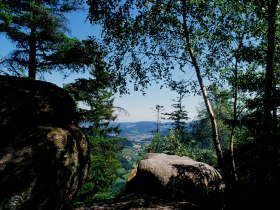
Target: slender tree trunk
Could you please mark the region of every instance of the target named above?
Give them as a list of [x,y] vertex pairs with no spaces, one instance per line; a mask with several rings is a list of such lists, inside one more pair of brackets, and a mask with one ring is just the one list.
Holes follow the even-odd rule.
[[273,81],[275,72],[274,71],[275,42],[276,34],[276,13],[278,2],[278,0],[267,0],[267,22],[268,26],[267,31],[267,49],[266,66],[264,88],[263,113],[262,125],[260,141],[260,165],[257,180],[257,185],[262,189],[268,175],[272,175],[268,173],[270,173],[273,166],[272,164],[276,160],[273,160],[277,148],[273,148],[276,144],[275,139],[272,134],[272,109]]
[[156,129],[156,133],[159,134],[160,133],[159,128],[159,110],[157,110],[157,118]]
[[[197,63],[195,55],[194,55],[192,50],[190,47],[189,51],[196,73],[199,84],[203,97],[206,108],[210,119],[212,132],[212,137],[216,152],[216,153],[218,160],[219,165],[223,171],[224,169],[223,158],[223,154],[220,142],[218,133],[218,129],[216,117],[214,111],[213,111],[211,103],[208,96],[208,93],[205,86],[204,85],[200,69]],[[223,173],[225,172],[224,170]]]
[[29,60],[28,73],[28,77],[34,79],[36,79],[36,56],[34,56],[34,53],[30,52],[29,57],[30,55]]
[[273,102],[272,108],[273,118],[273,126],[272,131],[274,135],[278,135],[278,131],[277,116],[277,91],[275,82],[274,81],[273,88],[273,100],[272,98]]
[[234,155],[234,147],[235,131],[237,123],[237,106],[238,88],[238,80],[237,82],[238,76],[238,60],[236,57],[236,61],[234,71],[234,94],[233,99],[234,97],[233,108],[233,124],[231,128],[230,139],[230,157],[232,172],[233,179],[234,181],[238,181],[238,177],[236,167]]
[[32,79],[36,79],[37,64],[36,55],[36,36],[35,32],[36,30],[36,26],[33,25],[31,28],[29,42],[29,52],[28,69],[28,77]]
[[159,134],[160,134],[160,127],[159,129],[160,123],[160,118],[161,120],[160,115],[160,111],[162,111],[163,106],[157,105],[156,106],[156,116],[157,114],[156,118],[157,116],[156,129],[156,133]]
[[190,55],[192,64],[195,70],[198,81],[203,97],[206,108],[210,119],[212,131],[212,137],[218,161],[218,163],[224,175],[226,172],[224,165],[223,154],[219,138],[218,132],[218,128],[215,114],[212,108],[211,102],[210,102],[206,88],[203,82],[203,78],[202,77],[200,68],[197,62],[197,60],[192,48],[189,37],[189,31],[188,29],[186,17],[187,13],[187,7],[186,0],[182,0],[183,10],[183,18],[182,16],[183,22],[183,30],[185,38],[186,44],[186,49]]

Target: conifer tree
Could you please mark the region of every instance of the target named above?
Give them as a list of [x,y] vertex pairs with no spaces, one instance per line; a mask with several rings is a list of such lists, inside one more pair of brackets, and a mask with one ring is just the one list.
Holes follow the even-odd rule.
[[[77,63],[77,58],[81,58],[81,55],[69,58],[78,47],[85,48],[84,43],[77,40],[67,37],[66,33],[68,32],[66,14],[72,11],[80,9],[82,4],[82,0],[69,0],[65,1],[59,0],[46,1],[42,0],[33,0],[29,1],[25,0],[21,1],[20,0],[10,1],[2,0],[0,6],[1,6],[0,21],[0,30],[17,48],[5,58],[0,61],[0,64],[8,69],[8,73],[20,76],[27,74],[29,78],[35,79],[39,72],[43,72],[68,68],[79,71],[81,66],[80,59]],[[68,55],[69,50],[72,54]]]
[[65,87],[70,93],[72,95],[78,106],[78,113],[77,120],[82,126],[90,143],[90,165],[88,177],[79,194],[78,195],[77,202],[87,202],[93,199],[98,192],[102,192],[108,190],[117,177],[116,170],[121,167],[120,161],[117,158],[118,153],[122,150],[124,143],[124,139],[118,136],[120,130],[118,125],[111,123],[116,120],[117,116],[113,113],[115,109],[114,104],[113,92],[110,88],[115,77],[110,73],[106,71],[106,64],[101,61],[94,64],[94,67],[91,72],[91,78],[87,79],[78,79],[73,83],[66,85]]
[[173,112],[169,113],[165,113],[163,114],[169,117],[166,119],[173,121],[173,123],[172,124],[176,134],[182,142],[186,142],[187,141],[186,120],[190,119],[189,118],[185,109],[185,106],[183,106],[182,101],[186,94],[187,90],[184,85],[186,82],[182,80],[178,82],[172,82],[171,85],[172,90],[175,90],[178,94],[179,96],[175,99],[172,100],[175,102],[172,106],[175,110]]
[[156,115],[156,121],[155,125],[156,123],[156,128],[153,132],[156,134],[160,135],[160,127],[162,118],[161,115],[163,113],[160,113],[164,110],[164,106],[158,105],[156,105],[154,110],[152,107],[152,110],[156,113],[155,117]]

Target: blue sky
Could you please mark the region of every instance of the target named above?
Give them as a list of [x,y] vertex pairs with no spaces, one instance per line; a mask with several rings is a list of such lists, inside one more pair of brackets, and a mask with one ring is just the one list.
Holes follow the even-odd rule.
[[[171,112],[172,108],[171,105],[175,102],[171,101],[177,97],[177,93],[166,88],[160,89],[160,85],[153,84],[148,88],[145,96],[143,96],[141,92],[136,92],[132,90],[130,95],[124,95],[120,97],[117,93],[115,99],[115,106],[121,107],[128,111],[129,115],[118,113],[118,121],[121,122],[152,121],[156,121],[155,113],[153,110],[157,104],[164,106],[164,112]],[[86,19],[86,11],[78,11],[80,12],[75,12],[68,15],[67,16],[69,20],[68,26],[71,31],[70,36],[79,38],[80,39],[84,39],[88,36],[98,36],[100,30],[96,27],[91,26],[89,22]],[[56,84],[61,87],[65,84],[72,82],[77,78],[82,77],[87,77],[87,75],[76,74],[72,74],[66,78],[62,75],[55,73],[51,75],[44,75],[45,80]],[[196,115],[196,109],[199,103],[201,103],[201,96],[195,96],[192,95],[184,97],[183,104],[188,112],[190,118],[194,119]],[[0,36],[0,59],[8,53],[12,49],[12,45],[2,36]],[[178,79],[189,79],[190,75],[186,75],[182,74],[178,75]],[[193,71],[190,68],[189,72]]]

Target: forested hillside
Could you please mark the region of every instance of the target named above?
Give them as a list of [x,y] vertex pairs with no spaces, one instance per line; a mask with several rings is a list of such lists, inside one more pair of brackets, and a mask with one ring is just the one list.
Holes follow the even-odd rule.
[[[151,140],[154,134],[156,127],[156,122],[148,121],[141,121],[139,122],[121,122],[119,123],[121,131],[120,136],[125,137],[130,141],[140,141],[144,140],[149,141]],[[165,122],[167,123],[163,123],[160,127],[160,131],[161,135],[165,136],[169,134],[169,130],[172,128],[171,123]]]

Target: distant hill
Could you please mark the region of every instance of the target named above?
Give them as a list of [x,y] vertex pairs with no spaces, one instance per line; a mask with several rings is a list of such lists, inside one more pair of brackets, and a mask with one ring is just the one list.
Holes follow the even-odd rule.
[[[143,144],[150,142],[155,132],[156,128],[156,123],[152,121],[140,121],[138,122],[113,122],[112,125],[119,125],[121,130],[120,136],[123,137],[127,138],[130,143]],[[165,136],[169,135],[169,132],[172,127],[171,122],[165,122],[160,124],[160,132],[161,136]],[[191,129],[192,125],[193,125],[194,121],[188,123],[188,129]],[[84,124],[80,126],[82,127],[86,127],[90,126],[86,123],[82,123]]]
[[[115,123],[120,125],[120,129],[123,131],[120,134],[120,136],[128,138],[128,140],[135,143],[142,144],[149,142],[152,138],[156,129],[156,123],[151,121],[141,121],[139,122],[121,122]],[[160,134],[163,135],[167,135],[169,134],[169,130],[172,126],[171,127],[171,123],[162,123],[160,126]]]
[[[116,124],[119,124],[122,131],[122,135],[129,134],[140,134],[153,133],[156,129],[156,123],[152,121],[142,121],[138,122],[120,122]],[[169,131],[167,130],[171,128],[171,124],[169,123],[162,123],[160,126],[160,130],[162,134]]]

